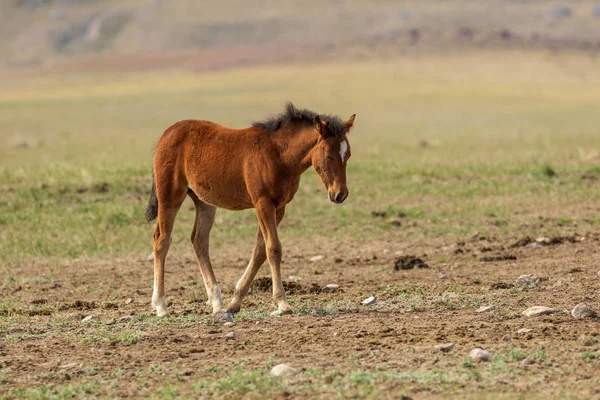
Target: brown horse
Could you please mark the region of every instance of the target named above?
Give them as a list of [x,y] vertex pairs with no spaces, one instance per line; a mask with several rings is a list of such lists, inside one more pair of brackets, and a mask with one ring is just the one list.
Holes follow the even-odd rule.
[[[210,304],[217,321],[232,320],[232,313],[238,312],[256,274],[267,258],[271,268],[274,300],[279,308],[273,314],[284,314],[293,312],[287,302],[281,279],[280,266],[283,250],[276,230],[284,215],[286,206],[293,198],[298,189],[301,174],[312,165],[328,191],[329,200],[340,205],[347,197],[346,166],[351,152],[346,136],[353,126],[355,115],[344,121],[334,116],[317,114],[308,110],[298,110],[289,102],[284,112],[277,116],[254,124],[250,128],[238,130],[227,128],[209,121],[185,120],[174,124],[164,132],[156,147],[153,166],[154,181],[146,215],[148,221],[158,218],[153,238],[154,258],[154,285],[152,304],[159,317],[168,315],[165,298],[164,279],[165,260],[171,241],[171,235],[176,215],[187,194],[193,200],[196,212],[195,223],[191,237]],[[214,221],[217,208],[236,210],[255,208],[259,225],[254,252],[245,272],[237,283],[231,303],[225,308],[222,301],[220,288],[215,277],[209,256],[209,237]]]

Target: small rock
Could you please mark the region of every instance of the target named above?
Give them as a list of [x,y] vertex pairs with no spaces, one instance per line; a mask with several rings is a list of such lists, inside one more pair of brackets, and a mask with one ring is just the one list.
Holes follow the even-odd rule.
[[441,351],[442,352],[449,352],[453,349],[455,345],[452,343],[448,343],[444,344],[441,344],[435,345],[435,348]]
[[523,359],[522,364],[525,365],[530,365],[535,363],[535,362],[532,358],[526,357],[528,358]]
[[94,317],[92,316],[94,315],[89,315],[87,316],[81,320],[82,325],[83,324],[91,322]]
[[300,277],[294,275],[290,275],[289,277],[288,275],[288,280],[295,282],[296,282],[300,281]]
[[72,363],[71,363],[63,365],[59,368],[63,369],[70,369],[78,365],[78,363],[76,362]]
[[518,277],[515,283],[515,286],[520,287],[533,288],[538,287],[540,282],[540,278],[534,275],[526,274]]
[[527,247],[536,248],[542,248],[545,246],[541,243],[535,242],[528,244]]
[[[400,250],[393,253],[396,255],[403,255],[404,253],[404,251],[402,250]],[[600,270],[599,273],[600,275]]]
[[154,261],[154,253],[150,253],[147,257],[146,260],[149,261]]
[[496,307],[492,305],[488,305],[486,306],[482,306],[475,311],[478,313],[482,313],[488,311],[494,310],[495,308]]
[[440,279],[446,279],[447,277],[447,275],[443,273],[440,273],[439,276]]
[[135,301],[134,300],[133,298],[129,298],[125,300],[124,303],[127,304],[131,304]]
[[130,322],[134,320],[135,318],[136,317],[129,315],[125,315],[127,316],[123,316],[119,318],[118,318],[117,322],[121,323],[124,322]]
[[517,331],[518,334],[525,334],[532,331],[532,329],[526,328],[522,328]]
[[325,287],[326,290],[334,291],[338,290],[340,286],[336,284],[327,284]]
[[223,325],[227,327],[229,326],[233,326],[234,324],[233,322],[229,321],[227,323],[226,321]]
[[336,263],[342,263],[343,261],[343,259],[341,258],[335,258],[334,261]]
[[376,298],[373,296],[371,296],[362,301],[362,304],[366,306],[375,305],[376,303]]
[[503,341],[507,342],[511,340],[511,339],[508,335],[504,335],[502,338]]
[[469,353],[469,357],[473,359],[474,362],[484,362],[488,361],[491,357],[490,353],[480,348],[475,348]]
[[548,244],[551,243],[551,239],[547,237],[539,237],[534,240],[538,243],[544,244]]
[[542,306],[532,306],[534,307],[529,307],[529,308],[522,312],[522,314],[528,317],[538,316],[543,315],[548,315],[556,312],[557,311],[553,309],[548,307]]
[[230,340],[236,339],[235,338],[235,332],[227,332],[229,333],[225,334],[225,339]]
[[271,375],[278,377],[283,376],[295,376],[298,374],[298,370],[286,364],[278,364],[271,369]]
[[588,307],[583,303],[580,303],[572,309],[571,314],[575,319],[579,319],[595,317],[597,314],[595,311]]
[[320,260],[324,259],[324,256],[322,255],[318,255],[311,257],[309,260],[312,262],[320,261]]

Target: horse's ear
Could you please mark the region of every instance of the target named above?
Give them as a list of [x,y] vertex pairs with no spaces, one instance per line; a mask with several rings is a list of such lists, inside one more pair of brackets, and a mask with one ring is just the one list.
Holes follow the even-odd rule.
[[345,130],[346,128],[346,133],[349,133],[353,126],[356,114],[353,114],[348,120],[344,122]]
[[313,120],[315,127],[316,130],[323,136],[325,136],[327,123],[326,121],[321,120],[321,119],[318,115],[316,116],[315,116]]

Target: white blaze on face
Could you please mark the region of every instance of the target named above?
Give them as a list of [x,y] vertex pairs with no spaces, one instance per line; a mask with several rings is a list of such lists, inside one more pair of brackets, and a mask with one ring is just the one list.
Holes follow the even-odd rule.
[[348,144],[346,140],[345,140],[340,143],[340,154],[342,162],[344,162],[345,158],[345,155],[348,149]]

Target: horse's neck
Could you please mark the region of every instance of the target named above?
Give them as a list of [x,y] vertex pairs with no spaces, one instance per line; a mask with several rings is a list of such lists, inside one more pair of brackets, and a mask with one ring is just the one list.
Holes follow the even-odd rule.
[[318,141],[318,133],[313,129],[301,128],[296,130],[282,131],[278,139],[280,145],[282,160],[288,169],[295,172],[299,175],[306,171],[311,165],[312,150],[313,150]]

